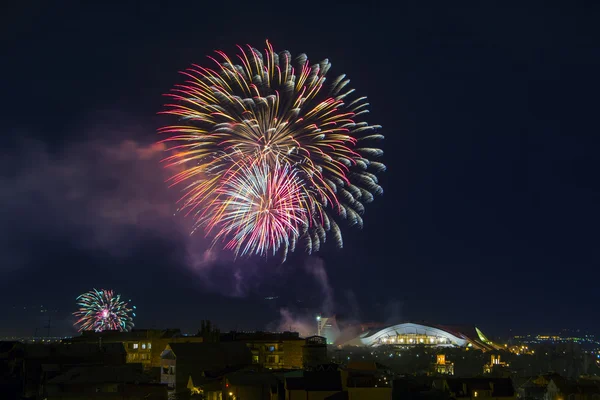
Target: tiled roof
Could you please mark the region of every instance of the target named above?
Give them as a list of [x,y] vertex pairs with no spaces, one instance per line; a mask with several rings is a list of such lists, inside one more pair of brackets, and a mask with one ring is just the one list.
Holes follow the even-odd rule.
[[122,344],[123,343],[104,343],[100,346],[97,344],[84,343],[50,344],[33,343],[35,344],[25,344],[25,356],[28,358],[45,358],[54,356],[71,357],[80,357],[89,355],[103,353],[124,355],[126,352]]

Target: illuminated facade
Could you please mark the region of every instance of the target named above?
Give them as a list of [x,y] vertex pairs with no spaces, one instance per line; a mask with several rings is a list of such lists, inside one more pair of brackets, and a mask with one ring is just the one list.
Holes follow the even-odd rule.
[[435,374],[448,375],[454,375],[454,363],[450,361],[446,360],[445,355],[443,354],[438,354],[436,357],[436,363],[432,364],[432,369]]
[[492,374],[503,375],[503,373],[510,373],[507,369],[509,366],[509,364],[500,360],[500,355],[496,355],[492,354],[490,358],[490,362],[484,365],[483,370],[484,374]]
[[303,347],[305,344],[305,339],[301,338],[297,332],[230,332],[221,334],[220,342],[241,342],[245,343],[252,353],[252,363],[263,367],[267,369],[298,369],[302,368],[303,362]]
[[370,330],[363,333],[348,342],[339,344],[361,346],[370,346],[393,345],[401,348],[421,345],[431,347],[462,347],[478,349],[485,351],[498,349],[499,347],[486,338],[478,328],[474,327],[448,327],[436,325],[409,323],[402,323],[379,329]]

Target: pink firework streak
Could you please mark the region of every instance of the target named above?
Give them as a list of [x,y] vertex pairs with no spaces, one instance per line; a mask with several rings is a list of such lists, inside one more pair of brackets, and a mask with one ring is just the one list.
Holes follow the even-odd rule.
[[300,181],[293,170],[276,162],[273,166],[264,161],[257,161],[249,165],[241,162],[227,171],[223,179],[223,184],[215,192],[215,197],[204,211],[201,220],[201,225],[205,225],[207,232],[216,231],[215,241],[224,240],[226,249],[233,249],[236,255],[250,254],[267,255],[270,251],[274,255],[280,248],[284,248],[284,257],[288,250],[293,250],[297,239],[306,228],[306,214],[311,208]]

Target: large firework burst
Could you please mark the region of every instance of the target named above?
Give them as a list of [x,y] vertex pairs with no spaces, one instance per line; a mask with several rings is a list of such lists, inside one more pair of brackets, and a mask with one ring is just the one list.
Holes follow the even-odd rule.
[[128,303],[121,300],[120,295],[114,295],[113,290],[98,290],[94,289],[77,297],[77,303],[80,309],[72,314],[79,318],[75,324],[79,331],[90,330],[98,332],[107,330],[130,331],[134,326],[133,321],[135,306],[129,308]]
[[[226,246],[242,253],[251,252],[262,254],[276,250],[281,246],[292,249],[297,238],[304,239],[308,252],[317,251],[331,231],[338,247],[343,246],[338,220],[347,220],[349,224],[361,226],[364,204],[371,202],[374,194],[383,193],[375,173],[385,170],[385,165],[369,159],[383,154],[379,148],[361,144],[383,139],[376,131],[381,127],[360,120],[367,111],[366,97],[349,99],[354,90],[348,88],[349,81],[343,74],[326,86],[325,76],[331,65],[327,59],[310,67],[306,54],[301,54],[293,60],[288,50],[277,54],[267,41],[264,55],[253,47],[241,48],[236,64],[223,52],[217,51],[220,60],[210,57],[216,64],[216,69],[194,65],[183,73],[188,78],[185,84],[177,85],[169,96],[174,100],[163,113],[179,116],[179,124],[162,128],[159,132],[170,135],[163,141],[170,145],[171,155],[165,159],[168,166],[180,168],[171,179],[173,185],[183,184],[184,194],[180,201],[181,209],[194,216],[197,227],[204,226],[209,232],[219,225],[217,237],[227,237]],[[285,226],[276,236],[262,237],[273,231],[253,222],[242,225],[249,219],[234,217],[223,221],[223,214],[232,212],[236,201],[243,200],[243,204],[249,205],[246,192],[235,194],[236,190],[248,187],[247,179],[265,182],[260,178],[246,175],[273,171],[282,167],[286,173],[275,173],[281,178],[288,176],[302,193],[298,205],[305,206],[301,214],[295,205],[286,222],[282,222],[283,212],[278,219]],[[221,204],[223,209],[206,208],[206,204]],[[227,202],[226,196],[231,196],[232,203]]]

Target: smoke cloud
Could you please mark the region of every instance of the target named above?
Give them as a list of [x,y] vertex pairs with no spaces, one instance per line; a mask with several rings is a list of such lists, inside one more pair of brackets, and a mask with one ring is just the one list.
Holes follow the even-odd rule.
[[324,263],[322,259],[317,257],[309,257],[304,264],[305,271],[315,279],[318,284],[319,284],[323,301],[321,306],[323,314],[329,315],[334,312],[334,293],[329,281],[328,275]]
[[[167,268],[183,268],[192,273],[202,289],[234,297],[242,297],[259,290],[270,279],[276,283],[294,276],[289,284],[297,283],[298,274],[307,276],[320,292],[318,308],[297,312],[290,308],[281,308],[277,329],[285,330],[292,328],[308,335],[316,332],[315,314],[333,315],[336,310],[333,289],[322,258],[312,256],[305,260],[300,257],[281,266],[277,260],[251,259],[233,259],[231,252],[222,251],[200,232],[190,236],[191,219],[176,213],[176,203],[180,195],[178,188],[168,188],[165,182],[172,171],[162,168],[160,161],[165,155],[163,145],[157,143],[151,129],[125,124],[123,115],[104,115],[97,118],[102,124],[95,123],[93,128],[82,126],[80,136],[71,135],[71,141],[53,145],[25,134],[11,135],[19,138],[15,146],[0,149],[0,245],[0,272],[25,273],[43,257],[31,250],[35,243],[52,243],[85,251],[100,251],[114,258],[126,260],[135,252],[146,252],[149,238],[163,242],[171,252],[172,262]],[[358,317],[358,302],[352,292],[346,292],[352,315]],[[302,292],[312,292],[303,287]]]
[[[80,130],[84,133],[68,142],[52,146],[29,135],[12,135],[18,139],[13,147],[0,149],[0,222],[0,272],[25,271],[37,262],[39,255],[31,251],[36,242],[46,244],[51,242],[85,251],[100,251],[112,257],[125,259],[137,251],[144,252],[149,240],[158,240],[174,253],[164,257],[173,257],[172,263],[187,268],[197,276],[199,284],[205,289],[233,296],[242,296],[251,288],[245,281],[256,272],[254,267],[236,263],[226,254],[211,248],[211,242],[200,233],[191,236],[191,219],[176,213],[176,202],[180,195],[178,188],[168,188],[165,182],[172,171],[163,168],[160,161],[165,155],[163,145],[154,143],[157,138],[151,130],[123,124],[124,116],[109,114],[96,117],[104,123],[96,123],[93,128],[83,126]],[[225,270],[214,275],[214,269],[218,266]]]
[[301,336],[308,336],[316,334],[317,327],[315,318],[317,314],[322,314],[325,316],[331,316],[335,313],[334,292],[329,280],[324,261],[320,257],[311,256],[303,263],[303,270],[315,283],[320,293],[319,301],[315,308],[300,310],[302,311],[294,310],[288,307],[284,307],[279,310],[280,316],[279,320],[268,327],[280,331],[294,331],[299,332]]
[[286,308],[280,308],[280,319],[277,325],[269,327],[271,329],[282,332],[283,331],[289,331],[298,332],[303,337],[307,337],[316,334],[317,327],[314,316],[307,315],[299,316],[294,313],[290,310]]
[[0,253],[2,268],[17,269],[26,264],[30,257],[20,244],[24,244],[33,237],[42,240],[49,237],[56,239],[67,238],[79,248],[101,249],[115,256],[122,255],[137,244],[133,233],[159,230],[170,234],[174,233],[172,204],[166,195],[160,195],[165,192],[158,160],[163,149],[161,145],[151,144],[141,144],[132,140],[109,141],[105,140],[93,140],[71,144],[54,153],[42,142],[26,138],[13,151],[1,154],[4,169],[14,173],[0,177],[0,222],[4,228],[1,242],[17,244],[5,246]]

